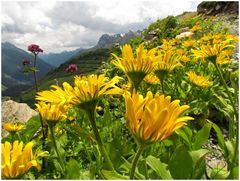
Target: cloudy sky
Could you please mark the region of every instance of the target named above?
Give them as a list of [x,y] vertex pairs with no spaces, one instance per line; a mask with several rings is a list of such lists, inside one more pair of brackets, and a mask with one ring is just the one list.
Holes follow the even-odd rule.
[[176,15],[180,14],[184,11],[196,11],[198,4],[202,1],[198,0],[171,0],[167,1],[159,0],[137,1],[127,0],[113,0],[109,1],[105,0],[85,1],[68,1],[64,2],[47,0],[49,1],[36,1],[32,2],[22,1],[2,1],[2,21],[1,25],[2,29],[2,42],[8,41],[25,50],[28,44],[34,43],[38,44],[44,49],[45,53],[54,52],[60,52],[64,50],[72,50],[80,47],[83,48],[88,48],[96,45],[101,35],[105,33],[112,34],[128,32],[130,30],[141,30],[145,28],[151,23],[160,18],[163,18],[169,15]]

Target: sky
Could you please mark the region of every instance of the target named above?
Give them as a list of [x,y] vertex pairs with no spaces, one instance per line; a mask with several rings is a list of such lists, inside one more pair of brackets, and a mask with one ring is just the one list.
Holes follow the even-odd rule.
[[2,1],[1,22],[2,31],[1,32],[2,42],[8,42],[12,43],[18,47],[26,50],[28,45],[34,43],[40,45],[43,49],[45,53],[67,51],[79,48],[90,48],[97,44],[98,41],[102,34],[111,34],[124,33],[130,30],[136,31],[145,29],[151,23],[157,20],[165,17],[169,15],[178,15],[185,11],[197,11],[197,5],[202,1],[198,0],[191,1],[189,0],[151,0],[145,1],[137,0],[113,0],[109,1],[105,0],[77,1],[53,1],[49,0],[47,1]]

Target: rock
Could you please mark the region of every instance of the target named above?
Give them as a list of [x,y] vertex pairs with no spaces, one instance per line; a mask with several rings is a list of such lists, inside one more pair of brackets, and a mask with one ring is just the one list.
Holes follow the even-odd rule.
[[212,15],[223,14],[234,14],[238,15],[239,9],[239,5],[237,1],[235,2],[224,2],[218,1],[220,2],[212,1],[208,2],[204,1],[199,4],[197,8],[197,12],[200,14],[204,14],[212,16]]
[[195,33],[189,32],[184,32],[176,36],[177,39],[181,39],[185,37],[189,37],[193,35]]
[[187,32],[191,29],[189,27],[185,27],[180,30],[183,32]]
[[[38,113],[34,110],[30,108],[27,104],[23,103],[18,103],[14,101],[10,100],[2,102],[2,123],[11,122],[19,122],[23,123],[27,122],[30,118],[37,115]],[[6,131],[2,130],[2,136],[6,136],[7,135]]]

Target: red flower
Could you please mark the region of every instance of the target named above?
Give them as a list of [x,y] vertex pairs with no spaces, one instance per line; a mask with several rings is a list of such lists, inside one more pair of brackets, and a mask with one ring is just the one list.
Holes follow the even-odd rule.
[[26,59],[25,59],[22,61],[22,65],[28,65],[32,63],[28,60]]
[[67,72],[71,72],[72,73],[77,71],[78,69],[76,64],[71,64],[64,70]]
[[32,44],[28,46],[28,51],[30,51],[34,53],[44,52],[43,51],[39,46],[40,45]]

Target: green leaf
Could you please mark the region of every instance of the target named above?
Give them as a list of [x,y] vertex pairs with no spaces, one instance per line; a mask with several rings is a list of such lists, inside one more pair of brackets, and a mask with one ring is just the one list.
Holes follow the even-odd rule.
[[[132,165],[130,162],[123,157],[120,157],[124,160],[124,164],[123,164],[119,167],[123,169],[126,171],[128,172],[126,173],[129,173]],[[140,172],[139,174],[138,168],[136,168],[135,175],[134,174],[135,178],[143,180],[144,178],[145,180],[144,174],[143,176]]]
[[171,174],[174,179],[190,179],[193,169],[193,162],[191,156],[188,152],[188,151],[184,145],[181,145],[177,147],[172,156],[169,163],[169,169]]
[[101,172],[106,179],[115,180],[125,180],[130,178],[128,176],[124,176],[112,171],[104,170],[101,171]]
[[225,142],[223,134],[221,130],[218,126],[219,125],[217,125],[214,123],[208,120],[206,120],[212,124],[212,126],[216,133],[219,147],[224,151],[225,151]]
[[211,172],[210,177],[212,179],[225,179],[229,176],[230,172],[223,168],[213,168]]
[[[39,135],[43,136],[42,135],[42,131],[40,130],[39,129],[41,126],[41,122],[39,116],[35,116],[31,118],[26,122],[25,129],[20,132],[19,131],[19,135],[21,135],[22,140],[25,142],[27,142],[31,140],[34,136],[35,133],[37,137]],[[39,130],[39,131],[37,134],[38,129]]]
[[109,125],[111,123],[112,117],[112,116],[109,110],[109,107],[106,107],[104,110],[103,121],[104,125]]
[[234,144],[229,140],[228,139],[225,143],[227,152],[226,155],[227,157],[228,155],[228,159],[231,160],[232,160],[234,153]]
[[174,132],[181,137],[188,145],[190,145],[190,141],[188,136],[184,131],[183,129],[179,129]]
[[71,158],[69,161],[68,163],[67,161],[66,168],[66,174],[65,179],[76,179],[74,180],[80,179],[81,175],[80,173],[80,169],[81,169],[77,161]]
[[201,179],[203,175],[204,174],[206,169],[205,157],[209,152],[210,154],[210,151],[206,149],[199,149],[201,150],[191,151],[190,154],[191,155],[193,162],[193,168],[192,179]]
[[160,162],[160,160],[159,159],[155,157],[150,155],[150,157],[149,155],[146,159],[147,164],[156,172],[158,176],[160,176],[161,179],[172,179],[172,177],[168,169],[167,168],[167,164]]
[[192,146],[193,150],[201,149],[199,148],[203,147],[201,146],[207,143],[210,133],[210,132],[212,125],[210,123],[206,123],[201,130],[198,131],[195,137],[195,140],[193,144],[193,148]]

